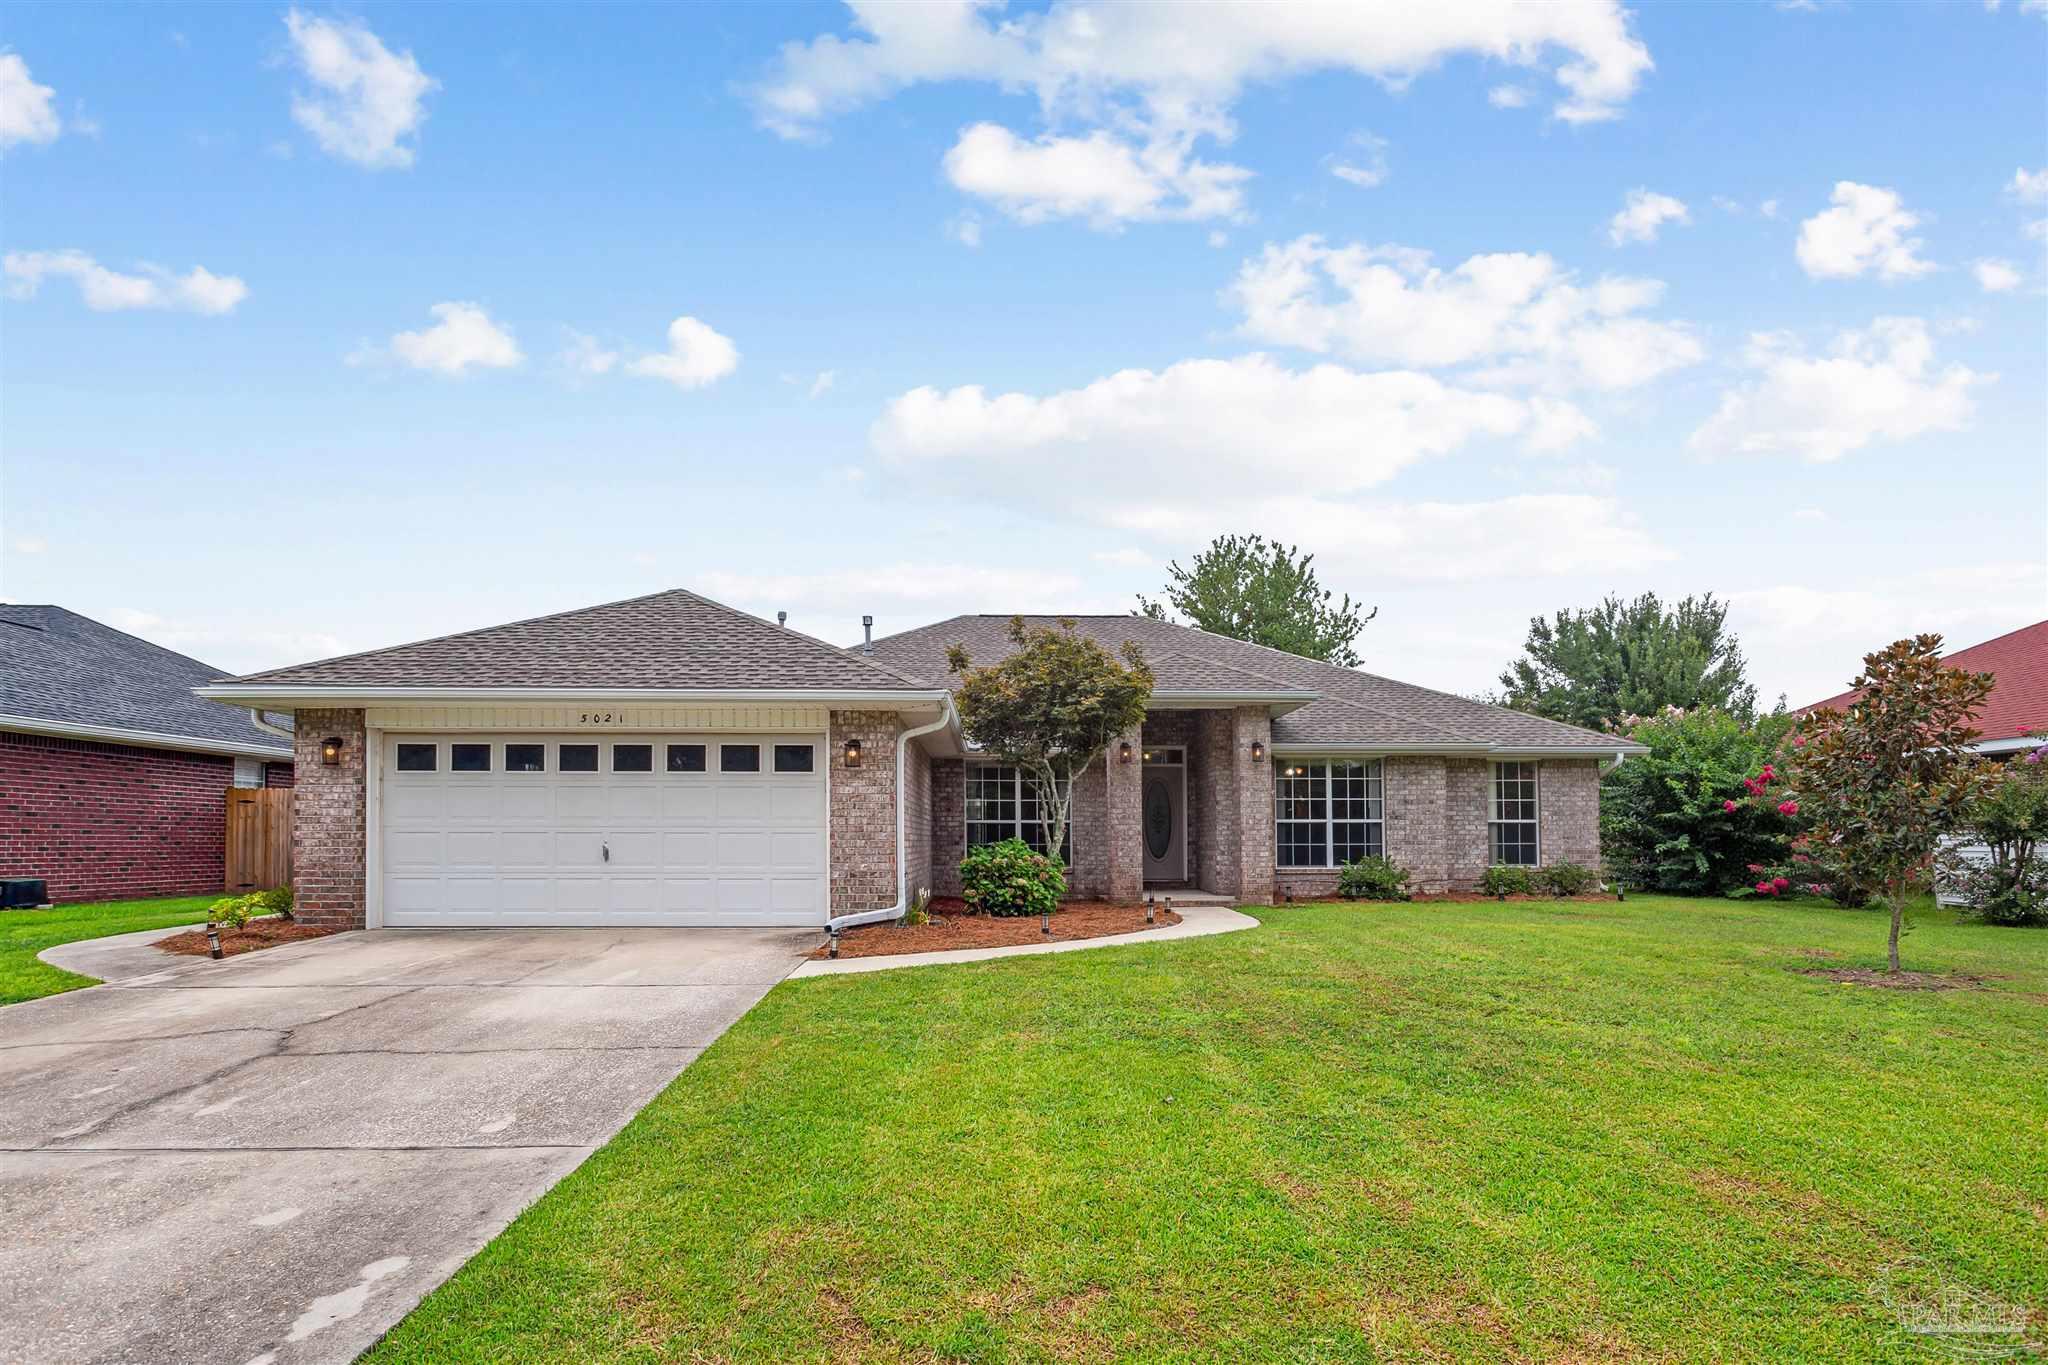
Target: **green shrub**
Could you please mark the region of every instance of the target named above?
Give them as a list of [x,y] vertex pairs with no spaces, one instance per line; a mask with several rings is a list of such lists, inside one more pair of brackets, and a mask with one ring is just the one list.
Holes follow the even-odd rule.
[[1529,868],[1510,865],[1495,865],[1488,868],[1480,882],[1480,889],[1484,894],[1497,897],[1509,895],[1528,894],[1534,889]]
[[1410,872],[1382,856],[1367,856],[1347,864],[1340,870],[1337,887],[1338,894],[1346,899],[1362,899],[1378,901],[1405,901],[1412,898],[1408,886]]
[[1033,851],[1022,839],[1009,839],[971,849],[960,865],[964,899],[970,910],[1000,917],[1046,914],[1056,909],[1066,890],[1065,874],[1055,862]]
[[1581,894],[1593,889],[1598,883],[1598,874],[1592,869],[1569,862],[1560,862],[1541,869],[1536,875],[1536,881],[1546,890],[1559,897],[1567,897]]
[[1752,799],[1744,782],[1769,764],[1791,721],[1780,713],[1760,718],[1751,726],[1721,710],[1702,709],[1667,713],[1636,722],[1630,736],[1650,750],[1627,758],[1602,779],[1601,823],[1603,861],[1618,881],[1645,891],[1684,895],[1738,895],[1758,881],[1752,867],[1783,862],[1789,840],[1802,823],[1777,811],[1777,801]]
[[241,895],[218,900],[209,909],[209,919],[221,927],[232,929],[240,929],[253,917],[262,912],[258,904],[256,895]]
[[[2041,763],[2017,759],[1994,772],[1965,813],[1966,833],[1951,841],[1937,858],[1939,888],[1964,900],[1966,911],[1989,923],[2010,926],[2048,924],[2048,774]],[[1982,852],[1974,858],[1964,856],[1963,849],[1974,843]]]
[[288,884],[255,894],[253,898],[261,908],[262,913],[275,914],[289,920],[294,918],[295,902],[293,888]]

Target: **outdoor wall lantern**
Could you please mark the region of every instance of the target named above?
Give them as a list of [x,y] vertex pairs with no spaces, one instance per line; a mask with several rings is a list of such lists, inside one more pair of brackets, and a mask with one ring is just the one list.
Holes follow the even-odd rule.
[[1118,755],[1118,762],[1123,765],[1129,765],[1133,760],[1133,747],[1129,741],[1124,741],[1120,743]]
[[846,741],[844,748],[844,763],[847,768],[857,768],[861,767],[862,749],[861,741],[857,738],[851,738]]
[[339,737],[331,736],[324,739],[321,744],[321,761],[324,766],[338,766],[343,745],[343,740]]
[[1265,744],[1259,740],[1255,740],[1251,743],[1250,750],[1251,760],[1256,763],[1264,761],[1266,752]]

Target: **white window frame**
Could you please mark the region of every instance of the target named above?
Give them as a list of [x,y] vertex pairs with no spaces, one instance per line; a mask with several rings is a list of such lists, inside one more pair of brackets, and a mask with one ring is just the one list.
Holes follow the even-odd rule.
[[[973,842],[974,828],[981,825],[1010,826],[1011,832],[1001,838],[1016,838],[1031,842],[1025,830],[1036,829],[1043,836],[1043,825],[1037,818],[1025,816],[1027,778],[1023,768],[990,760],[967,762],[963,784],[963,848],[971,849],[982,845]],[[1010,773],[1010,789],[1009,803],[1012,814],[1007,820],[972,819],[969,804],[977,774],[992,769]],[[1065,866],[1072,867],[1074,863],[1074,846],[1073,809],[1070,802],[1063,846]]]
[[[1346,864],[1337,858],[1336,830],[1339,826],[1366,825],[1363,856],[1385,856],[1385,771],[1383,758],[1307,756],[1275,760],[1274,852],[1276,868],[1282,871],[1325,870],[1340,868]],[[1344,773],[1342,780],[1365,782],[1364,794],[1358,798],[1368,811],[1377,807],[1378,818],[1339,818],[1331,789],[1338,768],[1360,768],[1359,774]],[[1288,826],[1321,827],[1323,836],[1321,862],[1281,862],[1282,852],[1289,844],[1282,836]],[[1283,812],[1282,800],[1317,800],[1315,785],[1320,783],[1321,817],[1296,818]],[[1309,783],[1311,788],[1305,798],[1283,795],[1285,783]]]
[[[1528,861],[1504,865],[1531,867],[1541,866],[1541,830],[1540,813],[1541,767],[1536,760],[1496,760],[1490,766],[1488,795],[1488,855],[1490,865],[1500,865],[1500,831],[1506,826],[1525,827],[1530,831],[1527,843],[1530,853]],[[1503,816],[1503,780],[1527,782],[1529,790],[1526,799],[1530,813],[1527,817],[1507,818]],[[1527,769],[1526,778],[1519,773],[1507,779],[1505,769]]]

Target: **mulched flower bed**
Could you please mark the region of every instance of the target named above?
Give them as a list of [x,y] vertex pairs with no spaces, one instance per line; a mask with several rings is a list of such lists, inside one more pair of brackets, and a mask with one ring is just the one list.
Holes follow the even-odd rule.
[[[913,926],[885,923],[856,927],[840,935],[840,958],[919,953],[1088,939],[1134,932],[1180,922],[1180,914],[1157,908],[1155,925],[1146,925],[1144,905],[1101,902],[1068,902],[1051,915],[1051,938],[1042,933],[1039,916],[1001,918],[967,913],[963,902],[955,898],[936,898],[932,903],[929,923]],[[810,956],[821,959],[827,957],[827,948],[821,947]]]
[[[255,919],[239,930],[223,928],[220,932],[223,955],[231,956],[278,945],[326,936],[337,930],[281,919]],[[156,941],[152,946],[172,954],[206,956],[210,952],[205,931],[199,928]]]
[[1931,973],[1902,970],[1896,973],[1873,969],[1852,968],[1812,969],[1799,969],[1799,974],[1842,983],[1905,991],[1941,991],[1961,989],[1981,989],[1984,983],[1982,978],[1963,973]]

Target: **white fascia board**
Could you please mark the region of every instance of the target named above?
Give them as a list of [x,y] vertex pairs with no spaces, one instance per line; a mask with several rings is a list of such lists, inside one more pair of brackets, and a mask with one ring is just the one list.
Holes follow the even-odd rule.
[[1362,755],[1482,755],[1494,758],[1517,760],[1539,760],[1549,758],[1611,758],[1619,754],[1647,753],[1645,746],[1627,742],[1580,746],[1555,746],[1540,748],[1517,747],[1481,742],[1455,743],[1437,742],[1321,743],[1301,741],[1273,744],[1273,756],[1308,757],[1321,754]]
[[944,689],[914,690],[793,688],[789,689],[743,689],[500,688],[349,686],[301,686],[223,683],[194,689],[195,697],[285,712],[301,706],[359,706],[367,704],[536,702],[633,704],[672,703],[709,704],[755,704],[769,702],[864,705],[940,705],[950,695]]
[[1980,754],[1992,754],[2007,753],[2038,748],[2048,741],[2048,736],[2022,736],[2008,738],[1980,741],[1968,747],[1973,751]]
[[244,743],[113,727],[84,725],[27,717],[0,715],[0,730],[65,738],[70,738],[184,752],[260,758],[272,761],[290,762],[295,757],[291,748],[265,745],[257,742]]

